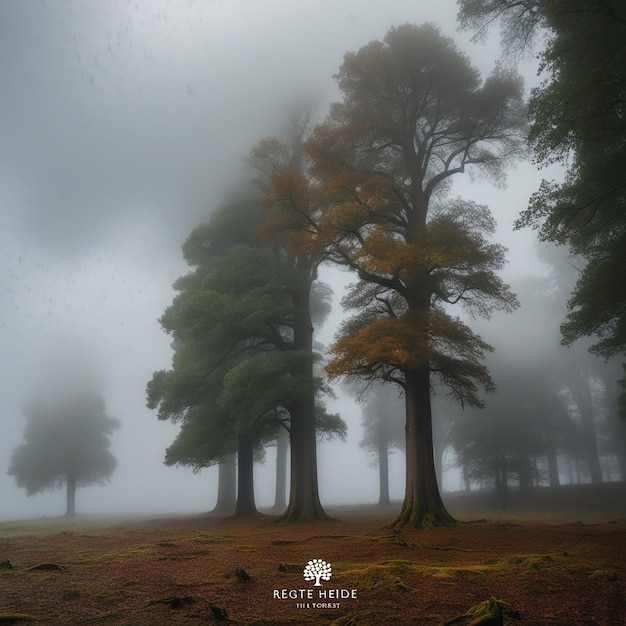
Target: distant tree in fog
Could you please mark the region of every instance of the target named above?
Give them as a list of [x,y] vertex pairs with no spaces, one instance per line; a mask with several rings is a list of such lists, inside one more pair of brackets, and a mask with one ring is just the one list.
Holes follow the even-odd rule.
[[404,449],[404,402],[398,395],[396,386],[376,384],[369,387],[360,398],[363,404],[362,415],[363,438],[359,443],[360,447],[366,449],[371,458],[373,463],[378,465],[379,477],[379,506],[386,506],[390,505],[389,480],[389,454],[394,449]]
[[17,447],[12,454],[8,473],[14,476],[18,486],[25,489],[28,495],[66,487],[66,516],[75,516],[75,494],[77,487],[106,484],[116,466],[116,459],[110,451],[110,434],[120,426],[118,420],[108,417],[105,412],[105,402],[100,393],[87,389],[75,389],[62,393],[39,396],[27,403],[25,410],[27,424],[24,433],[25,442]]
[[508,488],[513,485],[525,489],[547,483],[554,488],[559,486],[558,456],[566,453],[575,430],[555,382],[528,367],[517,367],[510,362],[497,358],[492,368],[495,372],[496,393],[488,399],[483,409],[465,411],[454,420],[451,439],[457,462],[466,480],[482,487],[493,488],[502,506],[506,504]]
[[440,378],[450,392],[464,404],[480,404],[479,389],[493,386],[482,359],[490,347],[449,311],[450,305],[462,305],[473,315],[488,316],[492,310],[512,310],[517,299],[495,273],[504,265],[504,248],[487,240],[496,225],[487,208],[461,199],[448,199],[451,178],[470,170],[487,174],[502,182],[505,165],[519,155],[525,132],[525,115],[520,77],[500,69],[484,81],[452,41],[443,37],[435,27],[406,25],[390,30],[384,40],[371,43],[355,53],[347,53],[337,76],[344,101],[333,105],[326,121],[313,129],[305,146],[305,170],[287,167],[276,177],[266,198],[276,233],[281,233],[293,250],[326,255],[324,259],[355,271],[360,279],[344,300],[344,307],[356,314],[342,323],[326,372],[333,378],[380,380],[398,384],[404,393],[406,412],[406,487],[404,504],[394,525],[428,526],[453,522],[440,497],[434,466],[430,398],[432,376]]
[[467,480],[466,485],[494,488],[504,500],[508,486],[528,487],[538,485],[556,487],[563,483],[600,482],[623,476],[626,427],[617,416],[616,401],[618,395],[615,371],[619,362],[605,363],[587,351],[584,345],[565,347],[559,342],[559,323],[564,311],[566,296],[576,273],[563,249],[552,245],[539,247],[542,260],[548,263],[549,274],[539,277],[527,277],[516,284],[522,307],[511,318],[513,327],[494,325],[492,338],[499,349],[488,360],[497,389],[496,394],[488,399],[484,411],[465,411],[453,420],[453,442],[455,459]]

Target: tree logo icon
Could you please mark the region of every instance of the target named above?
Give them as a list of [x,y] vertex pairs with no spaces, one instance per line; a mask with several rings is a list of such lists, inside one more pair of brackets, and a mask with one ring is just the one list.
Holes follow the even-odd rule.
[[329,581],[332,575],[332,569],[331,564],[321,559],[313,559],[308,562],[303,571],[303,576],[306,581],[315,580],[314,586],[322,586],[320,580]]

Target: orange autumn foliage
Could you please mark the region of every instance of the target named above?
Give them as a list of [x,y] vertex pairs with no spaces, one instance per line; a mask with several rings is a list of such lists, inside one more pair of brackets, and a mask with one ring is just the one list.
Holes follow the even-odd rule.
[[[384,364],[390,369],[400,369],[417,366],[428,362],[430,354],[427,338],[427,326],[418,320],[415,313],[398,318],[381,318],[363,326],[354,333],[343,333],[329,351],[334,356],[324,369],[329,378],[333,379],[348,374],[364,373],[380,364]],[[428,317],[427,313],[418,317]]]

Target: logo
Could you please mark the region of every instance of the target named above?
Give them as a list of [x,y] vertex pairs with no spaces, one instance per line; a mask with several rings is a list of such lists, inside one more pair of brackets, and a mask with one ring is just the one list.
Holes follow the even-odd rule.
[[345,588],[323,587],[322,581],[329,582],[332,576],[332,567],[330,563],[322,559],[314,558],[307,563],[302,571],[302,575],[305,581],[314,581],[313,587],[273,589],[273,600],[295,600],[295,609],[338,609],[352,601],[357,600],[357,588]]
[[315,580],[314,586],[319,587],[323,585],[319,580],[330,581],[332,574],[332,569],[331,564],[321,559],[313,559],[308,562],[303,571],[304,580],[309,581]]

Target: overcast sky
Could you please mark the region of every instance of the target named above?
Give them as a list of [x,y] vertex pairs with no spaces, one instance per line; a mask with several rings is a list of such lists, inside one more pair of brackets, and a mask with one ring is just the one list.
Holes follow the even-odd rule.
[[[345,53],[384,37],[389,27],[407,22],[437,22],[485,73],[491,70],[498,56],[497,38],[488,46],[472,44],[457,33],[455,0],[177,0],[3,0],[0,4],[0,349],[1,360],[0,519],[63,514],[63,492],[27,497],[6,474],[11,452],[22,441],[24,399],[51,366],[48,355],[62,347],[69,363],[73,350],[91,355],[102,371],[108,411],[122,422],[112,441],[119,464],[109,486],[78,490],[78,512],[136,511],[163,512],[208,511],[215,499],[215,469],[194,476],[190,471],[164,467],[163,453],[176,434],[176,426],[160,422],[145,406],[145,387],[154,370],[170,366],[169,340],[156,321],[173,298],[172,282],[186,270],[179,248],[191,229],[206,218],[244,171],[243,159],[253,143],[278,131],[289,107],[300,101],[316,102],[321,115],[337,95],[333,78]],[[462,182],[459,191],[490,205],[499,222],[498,238],[510,246],[508,278],[537,270],[531,232],[512,234],[511,225],[541,177],[528,163],[511,173],[507,191]],[[348,448],[333,444],[320,451],[321,498],[339,502],[353,496],[356,478],[371,470],[372,486],[362,493],[375,502],[378,484],[363,452],[357,450],[341,474],[336,471]],[[360,440],[358,409],[344,399],[336,405],[350,425],[350,444]],[[273,501],[270,482],[260,489],[260,503]],[[332,318],[319,337],[330,342],[334,331]],[[325,273],[340,291],[346,276]],[[331,495],[332,477],[346,477]],[[529,84],[537,80],[531,63],[527,68]]]

